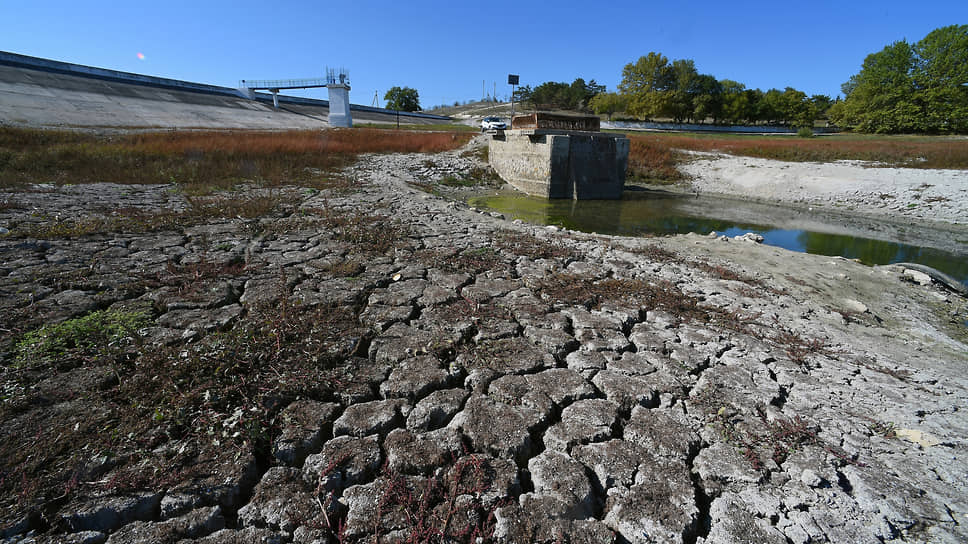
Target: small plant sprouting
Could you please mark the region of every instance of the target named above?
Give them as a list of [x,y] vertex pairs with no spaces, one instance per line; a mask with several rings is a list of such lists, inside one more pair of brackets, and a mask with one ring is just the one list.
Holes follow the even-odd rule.
[[870,424],[868,425],[868,429],[875,434],[889,439],[897,437],[896,430],[897,432],[897,425],[893,422],[883,422],[872,419]]

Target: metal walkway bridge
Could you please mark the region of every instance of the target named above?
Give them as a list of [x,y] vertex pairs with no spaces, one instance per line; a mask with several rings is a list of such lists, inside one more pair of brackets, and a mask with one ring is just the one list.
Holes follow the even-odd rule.
[[298,89],[326,87],[328,83],[327,79],[321,78],[313,79],[299,79],[277,80],[241,80],[239,87],[254,90],[269,90],[275,92],[284,89]]
[[327,78],[296,79],[276,80],[240,80],[239,89],[244,89],[251,98],[256,90],[269,90],[273,95],[273,99],[274,107],[278,108],[278,91],[286,89],[301,89],[326,87],[334,85],[347,85],[348,90],[348,72],[343,68],[337,73],[335,69],[327,68]]
[[312,79],[265,80],[240,80],[239,89],[244,89],[251,99],[255,90],[267,90],[272,93],[274,107],[278,109],[278,94],[280,90],[289,89],[302,89],[326,87],[329,83],[327,79],[321,78],[316,78]]

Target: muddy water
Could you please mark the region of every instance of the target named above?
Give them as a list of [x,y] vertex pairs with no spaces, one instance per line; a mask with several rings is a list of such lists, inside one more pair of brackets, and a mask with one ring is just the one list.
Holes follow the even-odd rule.
[[927,265],[946,273],[968,286],[968,230],[952,231],[860,217],[848,210],[821,211],[706,197],[684,196],[665,192],[627,190],[621,201],[594,201],[548,200],[524,196],[520,193],[505,192],[467,199],[469,205],[501,212],[511,219],[521,219],[530,223],[555,225],[579,231],[621,235],[670,234],[693,232],[704,234],[714,231],[730,236],[753,232],[763,235],[766,244],[801,252],[857,259],[868,265],[912,262]]

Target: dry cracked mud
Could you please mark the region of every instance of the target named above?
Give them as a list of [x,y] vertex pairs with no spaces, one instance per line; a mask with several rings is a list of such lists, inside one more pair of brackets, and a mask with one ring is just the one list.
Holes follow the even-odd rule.
[[[590,542],[665,543],[963,542],[968,539],[968,343],[965,300],[928,281],[916,283],[901,270],[692,235],[658,239],[595,236],[511,222],[416,188],[475,165],[465,154],[366,156],[346,173],[354,186],[319,192],[293,188],[272,194],[280,204],[263,218],[217,217],[145,225],[106,221],[98,232],[70,234],[82,220],[118,217],[118,210],[178,213],[186,200],[169,186],[96,185],[35,187],[3,195],[1,253],[3,456],[0,538],[4,542],[295,542]],[[60,323],[74,331],[95,320],[109,330],[110,316],[128,316],[123,334],[102,333],[90,346],[78,335],[53,346],[41,327]]]

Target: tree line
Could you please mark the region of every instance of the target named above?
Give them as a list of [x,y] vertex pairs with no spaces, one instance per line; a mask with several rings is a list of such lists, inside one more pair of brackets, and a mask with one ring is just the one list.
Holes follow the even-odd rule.
[[563,82],[546,82],[534,88],[525,85],[515,93],[515,99],[537,109],[557,109],[593,112],[610,116],[619,112],[638,119],[652,120],[657,118],[670,119],[678,123],[688,122],[703,123],[709,120],[716,124],[752,124],[761,123],[800,126],[812,126],[814,121],[826,112],[833,102],[828,95],[817,95],[809,97],[804,93],[789,87],[782,91],[773,88],[765,92],[758,89],[748,89],[741,83],[730,80],[718,80],[711,75],[698,73],[692,60],[681,59],[670,62],[665,56],[654,51],[625,66],[622,80],[617,93],[606,92],[605,86],[578,77],[571,85]]
[[[703,123],[709,120],[716,124],[764,124],[809,127],[824,114],[833,102],[828,95],[809,95],[792,87],[763,91],[759,89],[747,89],[743,83],[727,79],[719,80],[712,75],[698,73],[693,60],[679,59],[671,61],[660,53],[651,52],[624,67],[618,96],[625,99],[626,113],[637,118],[649,119],[660,118],[671,119],[678,123],[686,122]],[[609,102],[593,104],[603,113],[607,113]]]
[[514,99],[536,109],[557,109],[593,112],[611,117],[615,113],[641,120],[670,119],[676,122],[755,125],[760,124],[811,128],[818,119],[827,118],[838,126],[863,132],[895,133],[899,132],[968,133],[968,25],[954,25],[934,30],[918,43],[897,42],[866,58],[860,72],[842,86],[844,100],[821,94],[809,95],[792,87],[766,90],[748,89],[743,83],[699,73],[692,59],[670,59],[658,52],[652,52],[625,66],[617,92],[607,92],[604,86],[578,77],[573,83],[546,82],[536,87],[524,86],[516,91]]
[[529,85],[518,88],[514,94],[515,101],[525,103],[535,109],[553,109],[583,111],[587,111],[589,101],[597,95],[605,93],[607,87],[597,84],[594,79],[586,83],[583,78],[577,78],[570,84],[563,82],[545,82],[532,89]]
[[837,125],[862,132],[881,133],[968,133],[968,25],[952,25],[936,29],[914,44],[901,40],[887,46],[882,51],[866,56],[860,72],[841,85],[845,98],[830,110],[830,119]]

